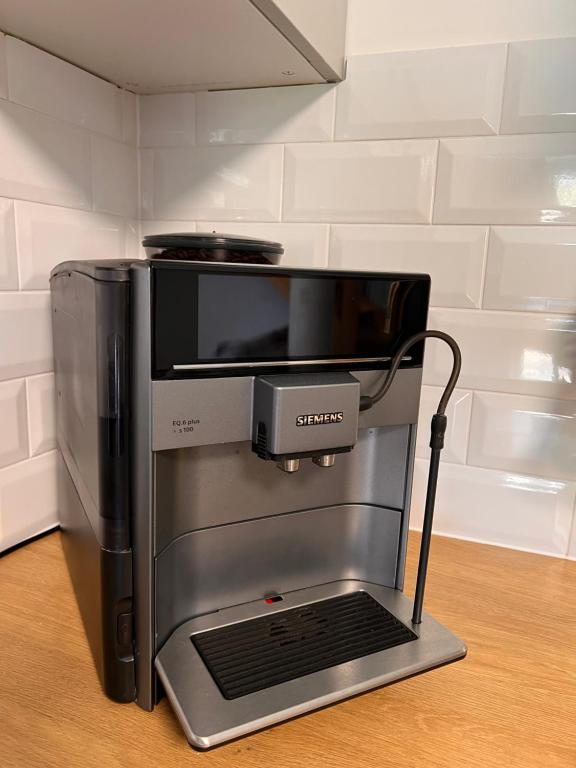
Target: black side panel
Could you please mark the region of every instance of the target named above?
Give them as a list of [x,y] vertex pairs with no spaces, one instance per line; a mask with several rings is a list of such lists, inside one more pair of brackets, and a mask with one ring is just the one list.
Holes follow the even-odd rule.
[[80,272],[64,270],[51,278],[57,403],[56,408],[56,426],[58,445],[63,459],[59,485],[59,502],[66,558],[88,638],[104,690],[109,697],[121,703],[135,699],[134,662],[132,636],[132,557],[130,524],[129,433],[129,283],[121,280],[101,281]]
[[63,546],[74,589],[86,632],[102,687],[107,696],[118,702],[132,702],[135,698],[135,680],[132,635],[132,554],[130,550],[122,552],[109,552],[99,545],[64,462],[60,462],[58,491],[62,529]]
[[110,282],[98,281],[78,272],[59,273],[51,280],[53,315],[53,329],[57,401],[56,406],[58,443],[83,505],[98,539],[104,548],[116,551],[130,547],[129,448],[129,322],[129,284],[125,282]]

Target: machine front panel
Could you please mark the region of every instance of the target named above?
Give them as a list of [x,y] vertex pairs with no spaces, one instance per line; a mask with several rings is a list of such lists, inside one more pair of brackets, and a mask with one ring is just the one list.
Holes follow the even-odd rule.
[[[405,340],[426,328],[429,287],[427,276],[164,262],[151,265],[152,337],[150,435],[154,460],[153,555],[154,569],[154,647],[159,659],[168,657],[181,627],[199,617],[220,616],[252,601],[288,603],[297,591],[357,583],[377,585],[395,591],[402,586],[409,515],[411,479],[422,377],[423,343],[416,344],[406,353],[387,396],[368,410],[360,410],[361,398],[379,390],[394,355]],[[178,674],[186,675],[194,654],[191,638],[180,659]],[[175,671],[156,661],[170,695]]]
[[224,526],[241,521],[341,504],[363,504],[380,505],[399,510],[404,508],[411,429],[407,426],[362,429],[359,441],[351,452],[339,455],[333,468],[321,468],[308,461],[303,462],[299,472],[292,475],[279,471],[274,462],[259,460],[248,442],[200,447],[156,453],[155,551],[160,554],[174,539],[191,531],[217,527],[221,532]]
[[395,583],[401,520],[401,512],[382,507],[350,504],[279,515],[196,531],[180,537],[171,543],[157,558],[156,575],[156,597],[157,642],[159,648],[174,629],[186,619],[275,594],[280,595],[309,586],[348,579],[358,579],[393,587]]
[[[251,440],[252,431],[252,404],[254,376],[224,377],[219,375],[214,378],[204,378],[152,381],[152,446],[154,451]],[[422,368],[408,368],[399,370],[385,400],[377,403],[370,411],[359,413],[359,428],[415,424],[418,419]],[[359,380],[362,394],[373,392],[381,382],[386,371],[354,371],[355,378]]]

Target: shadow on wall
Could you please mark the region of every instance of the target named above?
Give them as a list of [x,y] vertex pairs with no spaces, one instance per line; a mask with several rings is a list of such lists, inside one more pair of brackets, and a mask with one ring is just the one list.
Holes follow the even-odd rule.
[[0,183],[0,194],[9,197],[85,209],[92,208],[92,180],[90,136],[87,132],[21,106],[7,102],[0,102],[0,144],[3,148],[2,159],[2,179]]
[[73,125],[15,103],[0,100],[0,145],[2,149],[2,167],[0,182],[0,196],[83,210],[106,212],[121,216],[134,216],[137,212],[137,167],[136,148],[80,126]]
[[[280,213],[283,150],[282,143],[293,139],[296,132],[310,140],[327,140],[331,138],[335,86],[311,85],[236,91],[206,92],[188,95],[143,96],[141,103],[141,201],[143,218],[165,220],[236,220],[279,221]],[[326,107],[326,130],[314,126],[315,115],[308,112],[324,100]],[[194,110],[186,104],[188,98],[196,100],[196,136],[190,124],[194,121]],[[172,125],[170,117],[163,119],[163,103],[176,116],[176,125]],[[282,98],[272,97],[281,90]]]

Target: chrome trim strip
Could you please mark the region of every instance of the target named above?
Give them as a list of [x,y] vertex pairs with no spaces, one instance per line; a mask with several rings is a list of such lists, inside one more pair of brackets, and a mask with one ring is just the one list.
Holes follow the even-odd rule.
[[[315,365],[348,364],[356,363],[385,362],[389,362],[392,358],[388,356],[383,357],[359,358],[347,358],[323,360],[314,359],[310,360],[290,361],[286,360],[278,361],[255,361],[247,362],[196,364],[178,364],[172,366],[172,370],[214,369],[237,368],[250,368],[284,366]],[[404,356],[401,361],[411,361],[413,356]]]
[[[141,709],[153,710],[155,697],[153,679],[155,644],[153,529],[154,469],[154,456],[152,452],[151,377],[151,357],[150,334],[144,332],[134,334],[132,357],[132,399],[133,407],[132,422],[133,459],[132,463],[133,547],[133,579],[135,630],[135,648],[137,695],[136,700]],[[132,328],[149,329],[151,324],[150,285],[150,267],[146,261],[132,263]]]

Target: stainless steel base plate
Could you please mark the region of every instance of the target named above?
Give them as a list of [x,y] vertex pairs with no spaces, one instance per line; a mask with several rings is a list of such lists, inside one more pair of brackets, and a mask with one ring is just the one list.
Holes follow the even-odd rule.
[[[422,624],[415,626],[411,624],[412,601],[397,590],[357,581],[345,581],[300,590],[284,595],[281,601],[268,603],[262,600],[223,610],[188,621],[175,630],[158,654],[155,665],[168,697],[190,743],[197,748],[207,748],[371,689],[386,685],[464,657],[467,649],[462,642],[428,615],[424,615]],[[415,633],[417,639],[232,699],[225,699],[192,642],[193,635],[355,592],[360,590],[367,593]]]

